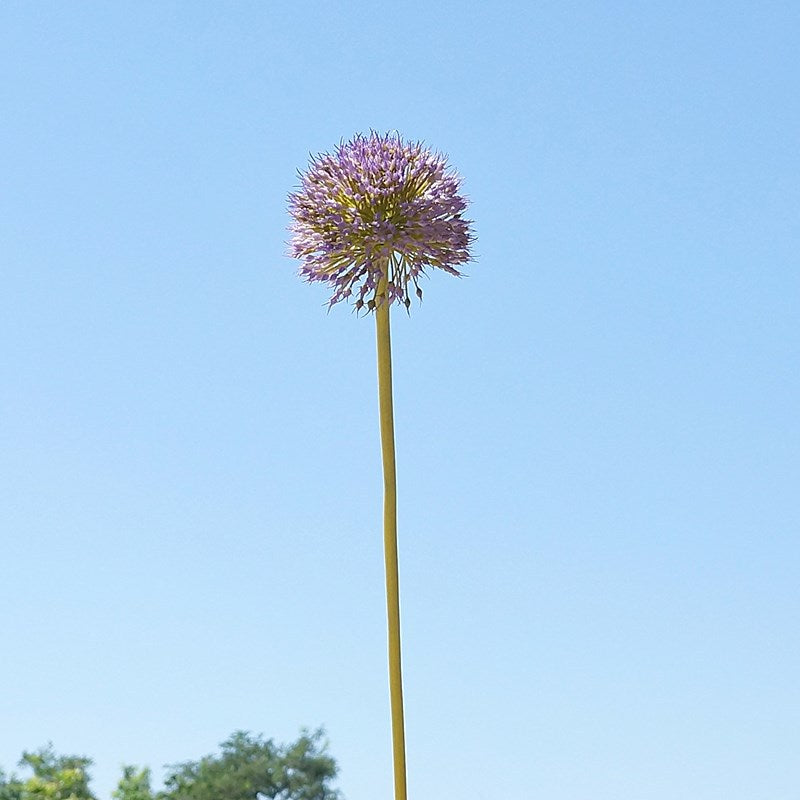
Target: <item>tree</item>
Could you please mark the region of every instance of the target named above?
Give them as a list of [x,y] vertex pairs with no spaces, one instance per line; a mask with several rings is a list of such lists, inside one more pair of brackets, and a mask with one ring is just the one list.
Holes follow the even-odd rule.
[[4,774],[0,772],[0,800],[96,800],[89,789],[89,779],[88,768],[93,762],[88,758],[80,756],[56,756],[52,744],[33,752],[24,752],[18,766],[31,768],[33,775],[23,782],[14,776],[7,780]]
[[208,755],[196,762],[190,761],[168,767],[172,770],[165,782],[166,790],[159,795],[159,800],[266,800],[337,800],[340,794],[328,786],[338,772],[334,759],[328,755],[323,730],[312,733],[304,731],[296,742],[280,746],[244,731],[238,731],[221,745],[221,755]]
[[7,778],[5,771],[0,770],[0,800],[21,800],[22,784],[13,774]]
[[144,768],[138,769],[133,766],[127,765],[123,767],[123,774],[116,789],[112,793],[113,800],[154,800],[154,796],[151,788],[151,773],[149,768]]

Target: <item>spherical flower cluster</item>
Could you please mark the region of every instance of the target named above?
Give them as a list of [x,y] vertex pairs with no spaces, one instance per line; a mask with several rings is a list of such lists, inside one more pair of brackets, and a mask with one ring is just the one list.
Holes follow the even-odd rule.
[[[474,238],[469,221],[461,216],[468,203],[459,193],[461,180],[449,167],[444,156],[426,149],[421,143],[404,143],[398,134],[359,135],[337,147],[334,153],[312,157],[308,172],[300,173],[301,187],[289,196],[289,208],[292,219],[289,255],[301,260],[300,275],[310,282],[323,281],[333,288],[330,306],[355,294],[355,308],[372,311],[379,303],[398,301],[410,308],[409,283],[421,300],[422,294],[418,280],[428,266],[459,276],[458,266],[470,260],[469,247]],[[385,277],[385,293],[378,294]]]

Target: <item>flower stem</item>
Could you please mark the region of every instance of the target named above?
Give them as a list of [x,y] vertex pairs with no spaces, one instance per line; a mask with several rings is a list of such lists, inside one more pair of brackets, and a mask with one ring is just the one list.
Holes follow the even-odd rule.
[[387,290],[387,278],[385,272],[378,286],[375,311],[376,322],[380,423],[384,484],[384,542],[388,627],[388,646],[395,796],[395,800],[406,800],[406,773],[401,661],[399,589],[396,511],[396,478],[392,388],[391,347],[389,314],[390,306]]

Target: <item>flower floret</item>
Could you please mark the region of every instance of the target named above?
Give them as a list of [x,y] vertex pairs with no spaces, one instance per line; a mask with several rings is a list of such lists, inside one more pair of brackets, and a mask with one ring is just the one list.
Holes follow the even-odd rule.
[[[333,153],[312,157],[308,170],[300,175],[300,189],[289,196],[291,242],[289,255],[300,260],[300,275],[310,282],[323,281],[333,288],[330,305],[356,295],[355,308],[373,310],[377,303],[398,301],[410,307],[409,283],[419,298],[423,296],[417,280],[429,266],[460,277],[459,266],[471,260],[470,246],[474,239],[470,221],[461,216],[469,204],[460,193],[461,179],[448,167],[445,157],[423,147],[422,143],[406,143],[396,134],[372,134],[368,136],[359,135],[337,147]],[[386,279],[385,295],[377,296],[382,277]]]

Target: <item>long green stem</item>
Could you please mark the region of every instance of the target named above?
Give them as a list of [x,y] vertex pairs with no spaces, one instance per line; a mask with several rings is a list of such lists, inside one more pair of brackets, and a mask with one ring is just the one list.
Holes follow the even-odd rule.
[[395,800],[406,800],[406,775],[400,632],[399,586],[396,511],[396,478],[392,388],[391,348],[389,310],[390,306],[386,292],[387,282],[385,275],[379,285],[377,294],[376,319],[379,397],[381,443],[384,479],[384,542],[388,627],[388,647],[395,793]]

